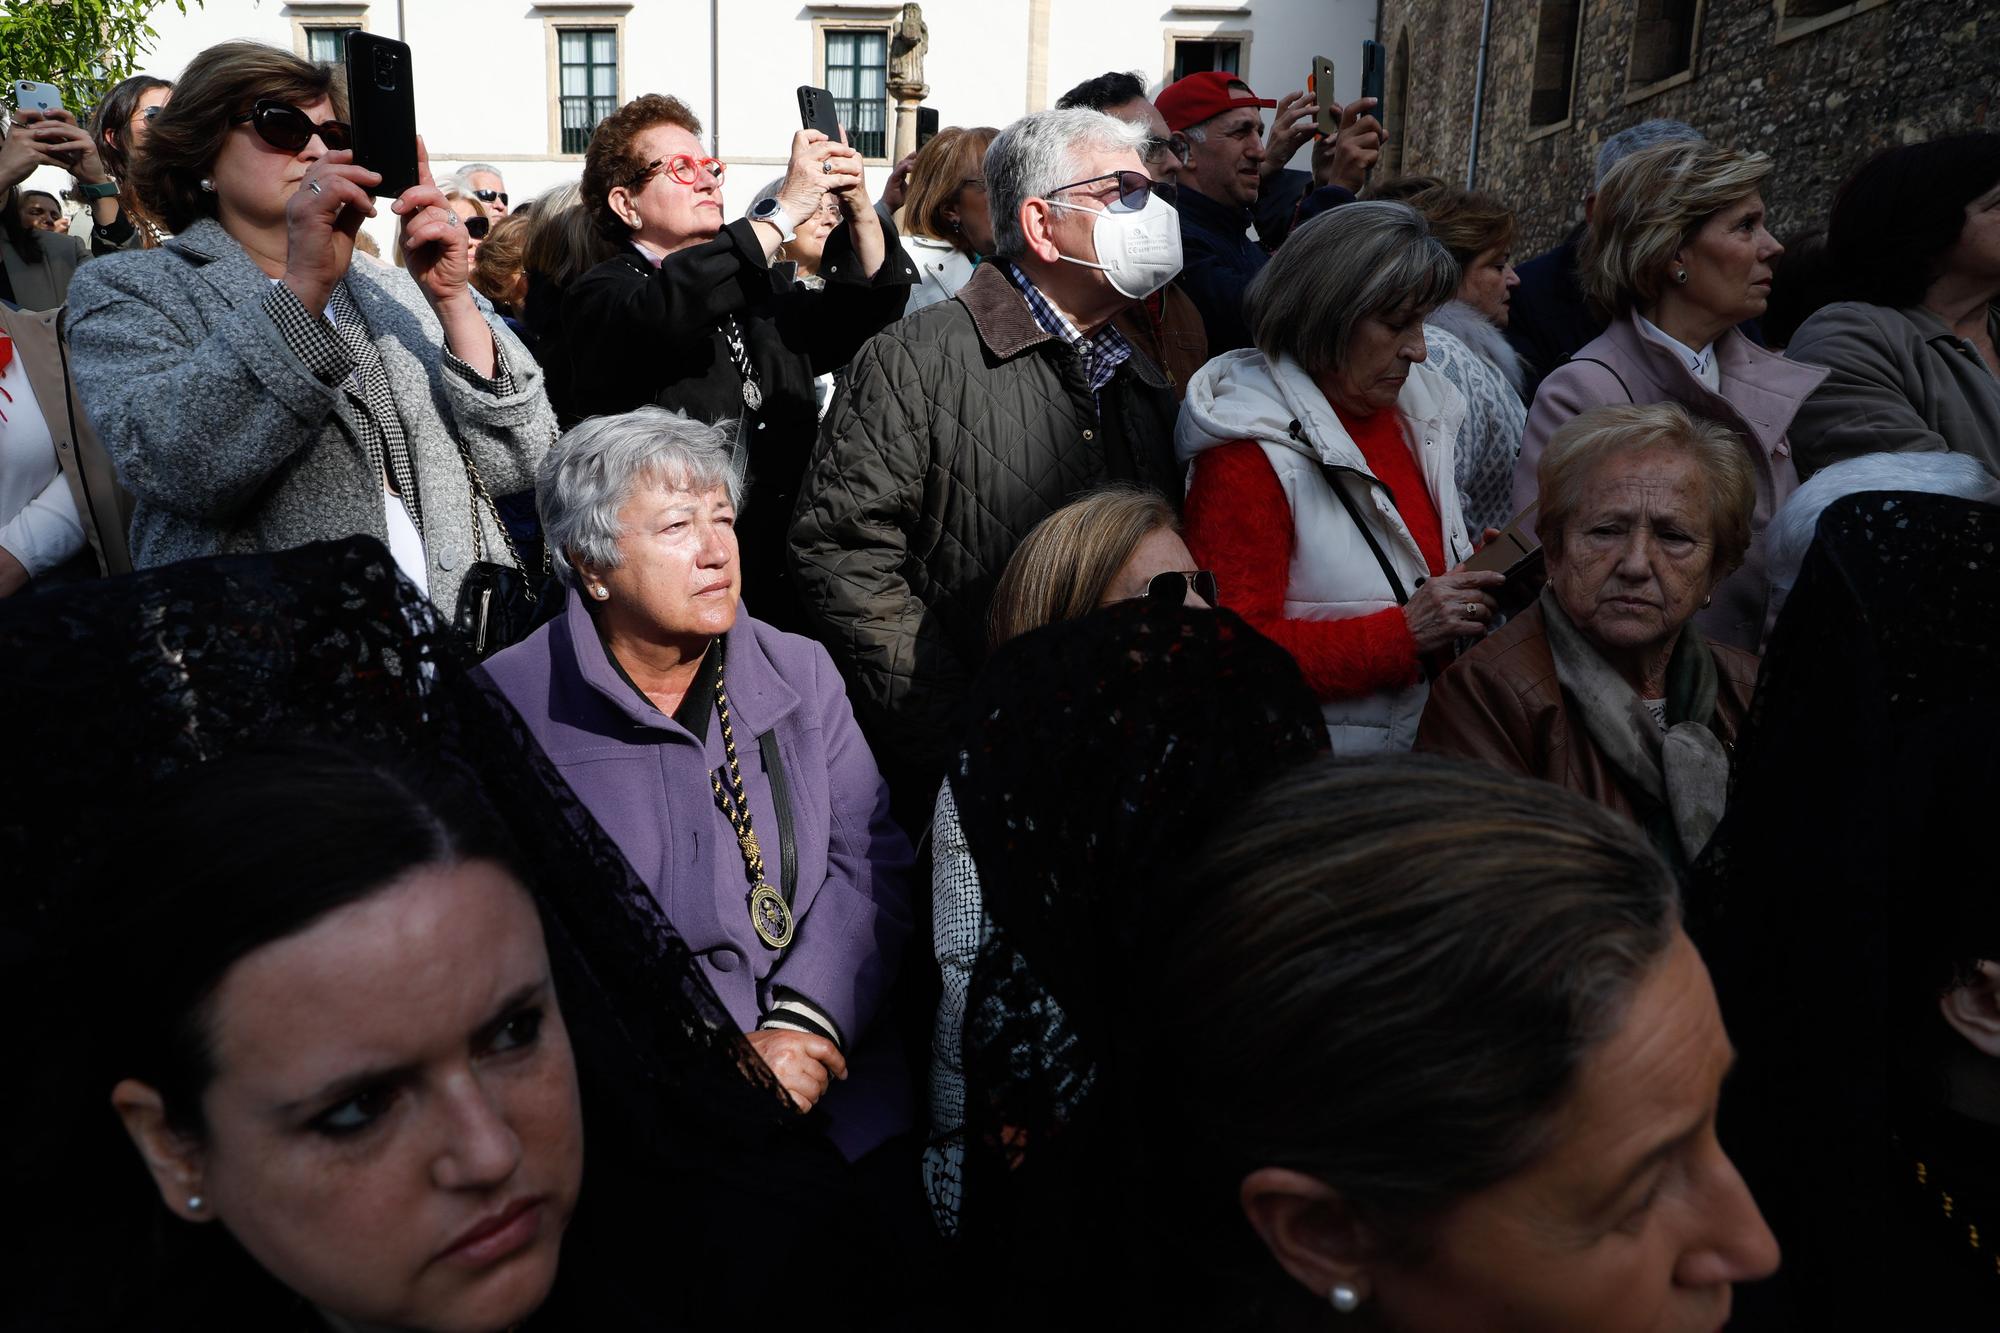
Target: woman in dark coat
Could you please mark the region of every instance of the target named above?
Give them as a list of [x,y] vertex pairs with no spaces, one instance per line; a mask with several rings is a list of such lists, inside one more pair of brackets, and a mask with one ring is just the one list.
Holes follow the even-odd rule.
[[[845,366],[866,339],[900,316],[916,271],[868,199],[860,153],[811,130],[796,134],[782,188],[745,218],[723,226],[722,164],[703,154],[700,122],[678,98],[648,94],[625,105],[600,125],[592,137],[582,184],[583,206],[620,253],[584,274],[564,295],[562,309],[571,374],[566,402],[557,405],[565,425],[655,402],[707,422],[741,419],[753,479],[741,534],[746,595],[758,617],[787,630],[802,627],[785,568],[786,527],[819,420],[813,378]],[[826,240],[819,290],[774,286],[769,269],[780,248],[830,191],[839,197],[845,221]]]

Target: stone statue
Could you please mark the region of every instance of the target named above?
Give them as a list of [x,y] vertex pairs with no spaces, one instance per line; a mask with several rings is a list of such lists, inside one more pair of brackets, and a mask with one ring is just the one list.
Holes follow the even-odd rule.
[[916,88],[924,85],[923,60],[928,47],[928,28],[923,18],[921,7],[918,3],[906,3],[902,7],[892,34],[889,56],[888,82],[892,91],[899,85]]

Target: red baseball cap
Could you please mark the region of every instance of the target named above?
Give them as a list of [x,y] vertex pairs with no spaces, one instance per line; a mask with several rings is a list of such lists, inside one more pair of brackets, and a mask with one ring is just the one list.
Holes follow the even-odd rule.
[[[1207,71],[1188,75],[1162,89],[1155,101],[1171,132],[1178,132],[1235,108],[1243,107],[1275,108],[1275,100],[1257,98],[1239,75],[1223,71]],[[1239,85],[1240,90],[1232,90],[1231,84]]]

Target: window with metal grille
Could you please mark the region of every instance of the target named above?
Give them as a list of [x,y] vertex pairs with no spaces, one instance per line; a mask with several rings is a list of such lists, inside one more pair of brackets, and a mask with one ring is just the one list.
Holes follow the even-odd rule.
[[1240,43],[1236,41],[1176,40],[1174,46],[1174,63],[1170,82],[1194,73],[1219,71],[1235,74],[1240,74]]
[[840,123],[846,131],[850,144],[867,158],[884,158],[887,154],[887,33],[881,30],[828,30],[825,34],[825,65],[828,91],[834,96]]
[[306,58],[311,62],[336,66],[343,66],[347,34],[359,30],[353,27],[310,27],[305,29],[306,47]]
[[558,29],[560,148],[564,154],[584,154],[595,127],[618,107],[617,66],[617,33],[610,29]]

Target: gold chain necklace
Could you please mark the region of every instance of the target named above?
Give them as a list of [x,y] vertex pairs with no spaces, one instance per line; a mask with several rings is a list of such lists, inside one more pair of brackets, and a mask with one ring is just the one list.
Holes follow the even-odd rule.
[[762,854],[751,824],[751,815],[734,740],[726,690],[719,672],[716,683],[716,701],[724,744],[729,781],[726,791],[720,772],[710,769],[711,783],[718,808],[729,821],[737,838],[751,886],[747,902],[752,924],[760,939],[773,950],[783,950],[792,940],[796,925],[789,902],[766,881]]

